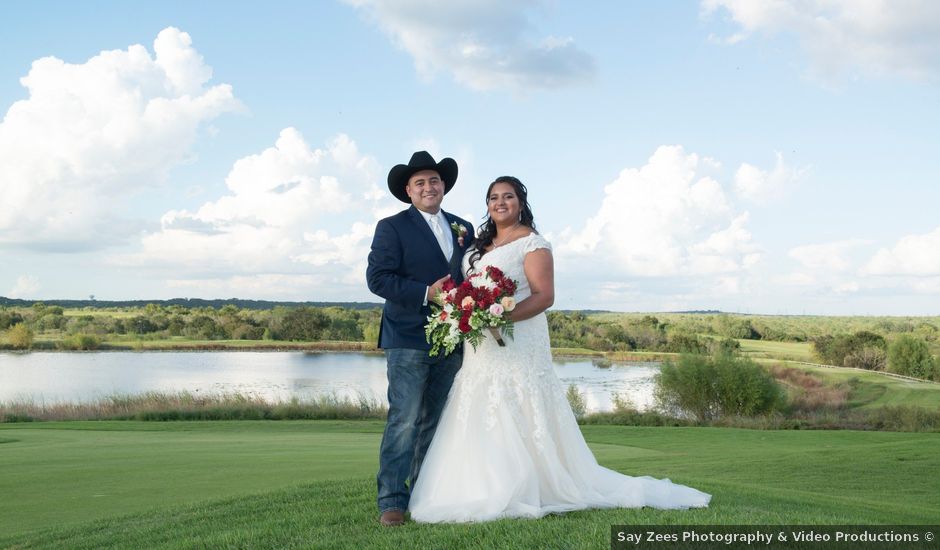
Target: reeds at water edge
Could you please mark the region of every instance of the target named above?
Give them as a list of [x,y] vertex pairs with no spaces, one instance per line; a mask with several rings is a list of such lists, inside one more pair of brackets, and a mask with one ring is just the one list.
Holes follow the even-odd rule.
[[305,399],[294,397],[287,400],[270,400],[260,396],[235,392],[211,394],[204,394],[186,391],[174,392],[149,391],[141,394],[114,394],[92,400],[73,402],[56,402],[48,403],[30,398],[26,398],[0,403],[0,422],[99,420],[142,420],[161,421],[184,420],[279,420],[302,419],[385,419],[388,406],[376,399],[361,394],[354,398],[328,393]]

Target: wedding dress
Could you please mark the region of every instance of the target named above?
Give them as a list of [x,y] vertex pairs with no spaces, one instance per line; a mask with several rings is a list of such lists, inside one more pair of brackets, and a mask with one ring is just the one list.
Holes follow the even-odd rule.
[[[630,477],[600,466],[584,440],[566,398],[565,391],[553,370],[546,315],[542,313],[531,319],[515,323],[513,338],[504,338],[506,346],[501,348],[490,335],[475,349],[466,344],[463,366],[457,374],[432,442],[413,488],[409,507],[412,519],[418,522],[471,522],[510,517],[538,518],[548,514],[589,508],[648,507],[676,509],[707,506],[711,496],[695,489],[646,476]],[[541,248],[551,249],[547,240],[535,233],[490,251],[476,262],[475,272],[487,265],[495,265],[518,282],[517,303],[531,294],[523,269],[524,255]],[[463,270],[468,271],[469,251],[465,256]]]

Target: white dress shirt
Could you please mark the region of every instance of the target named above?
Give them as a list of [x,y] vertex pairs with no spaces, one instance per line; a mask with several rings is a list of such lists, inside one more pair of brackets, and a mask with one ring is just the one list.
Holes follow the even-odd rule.
[[[451,229],[446,218],[441,209],[435,214],[431,214],[418,209],[428,224],[436,238],[445,258],[449,261],[453,253],[453,240],[450,235]],[[427,305],[427,290],[431,288],[428,286],[426,290],[423,305]],[[438,228],[435,230],[435,224],[432,219],[437,222]]]
[[[447,220],[443,213],[440,209],[437,214],[432,214],[418,210],[425,219],[437,239],[439,245],[446,259],[449,261],[453,253],[453,240],[451,236],[451,229]],[[437,225],[435,229],[435,221]]]

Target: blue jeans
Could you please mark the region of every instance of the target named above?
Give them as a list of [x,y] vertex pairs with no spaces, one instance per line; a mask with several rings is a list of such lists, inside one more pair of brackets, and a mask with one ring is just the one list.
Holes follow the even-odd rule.
[[387,366],[389,413],[380,448],[380,464],[377,476],[378,496],[377,501],[380,512],[392,510],[407,511],[410,495],[410,489],[417,477],[421,464],[429,446],[455,376],[462,363],[462,353],[458,350],[448,356],[429,357],[428,351],[396,348],[386,350]]

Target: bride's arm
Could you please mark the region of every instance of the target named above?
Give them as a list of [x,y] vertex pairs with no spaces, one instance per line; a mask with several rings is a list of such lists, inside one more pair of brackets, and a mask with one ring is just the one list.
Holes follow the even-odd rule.
[[547,249],[541,248],[528,253],[525,257],[523,262],[524,272],[531,290],[531,296],[518,303],[513,311],[509,313],[509,318],[514,321],[522,321],[533,317],[543,312],[553,305],[554,299],[554,287],[553,258],[551,252]]

